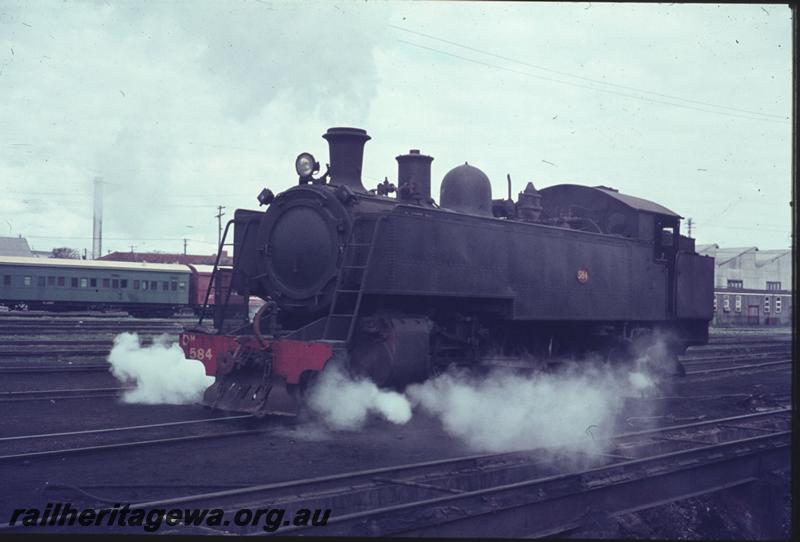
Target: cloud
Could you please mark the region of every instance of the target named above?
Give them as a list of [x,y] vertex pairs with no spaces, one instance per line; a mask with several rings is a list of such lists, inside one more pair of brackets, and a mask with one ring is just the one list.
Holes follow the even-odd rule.
[[[612,185],[628,193],[653,200],[695,219],[698,241],[778,247],[788,244],[788,198],[790,191],[790,124],[741,119],[738,112],[685,101],[689,100],[785,116],[791,113],[791,11],[777,7],[766,14],[758,5],[694,6],[514,3],[240,2],[158,3],[144,7],[138,2],[4,3],[0,10],[0,117],[6,141],[0,149],[3,190],[52,192],[60,195],[27,204],[22,193],[15,206],[0,204],[19,234],[76,237],[72,245],[91,246],[91,179],[99,175],[111,184],[106,191],[106,248],[179,250],[188,235],[192,252],[211,252],[216,238],[215,206],[254,208],[256,195],[265,184],[277,192],[296,183],[291,163],[300,151],[311,150],[324,164],[328,146],[319,136],[331,125],[353,125],[367,128],[373,138],[366,146],[364,173],[367,186],[396,175],[395,156],[414,147],[433,155],[433,196],[445,172],[466,160],[484,169],[493,181],[495,196],[505,194],[505,174],[511,173],[516,193],[531,179],[540,187],[563,182]],[[581,77],[684,98],[681,104],[718,113],[656,103],[672,99],[586,81]],[[714,214],[743,193],[747,196],[730,214],[714,218]],[[438,37],[452,44],[398,30],[389,24]],[[584,85],[642,97],[638,99],[580,87]],[[769,216],[756,226],[750,217]],[[42,249],[49,240],[31,239]]]

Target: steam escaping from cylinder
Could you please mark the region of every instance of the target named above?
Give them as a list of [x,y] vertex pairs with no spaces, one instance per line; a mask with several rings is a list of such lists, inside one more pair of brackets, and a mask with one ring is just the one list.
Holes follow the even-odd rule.
[[190,404],[200,400],[206,388],[214,382],[214,378],[205,374],[204,366],[199,361],[186,359],[184,353],[177,343],[170,343],[170,338],[166,335],[156,337],[151,346],[142,346],[136,333],[123,333],[115,337],[113,347],[108,357],[112,373],[121,383],[134,384],[134,388],[124,393],[122,400],[127,403],[156,404]]
[[629,399],[636,399],[636,417],[651,413],[652,403],[647,400],[658,388],[659,373],[651,367],[652,359],[648,354],[640,354],[632,366],[611,366],[598,359],[567,362],[558,371],[520,374],[508,369],[495,369],[484,375],[452,370],[424,383],[410,386],[405,390],[415,410],[427,412],[440,420],[446,432],[464,442],[469,449],[480,452],[503,452],[543,448],[570,452],[599,453],[605,448],[603,437],[631,430],[625,423],[624,403]]
[[372,381],[361,378],[353,378],[338,364],[332,363],[324,370],[308,393],[308,405],[312,411],[319,415],[330,428],[340,430],[354,430],[363,427],[370,415],[377,415],[395,424],[404,424],[411,419],[411,407],[407,398],[400,393],[379,389]]

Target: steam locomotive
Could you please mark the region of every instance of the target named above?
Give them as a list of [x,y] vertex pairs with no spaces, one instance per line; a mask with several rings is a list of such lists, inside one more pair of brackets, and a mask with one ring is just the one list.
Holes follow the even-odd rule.
[[557,185],[538,190],[530,182],[513,202],[510,176],[508,198],[492,199],[490,179],[478,168],[465,162],[451,170],[443,177],[438,205],[431,197],[431,157],[415,149],[397,157],[397,185],[386,180],[370,191],[363,186],[361,172],[364,146],[371,136],[358,128],[331,128],[322,136],[329,144],[330,163],[323,175],[313,155],[302,152],[295,161],[299,184],[277,195],[265,188],[257,198],[267,212],[239,209],[225,229],[233,228],[234,265],[228,278],[222,269],[215,270],[212,284],[231,284],[225,292],[216,287],[218,300],[251,295],[267,300],[251,321],[227,317],[225,304],[218,301],[213,329],[201,325],[187,330],[179,338],[187,357],[201,360],[217,381],[206,390],[203,403],[219,409],[260,414],[295,414],[303,392],[328,363],[338,359],[354,373],[368,376],[380,386],[400,388],[456,365],[477,366],[491,359],[576,357],[596,351],[610,359],[630,358],[633,344],[664,337],[660,363],[672,366],[689,345],[706,344],[713,311],[713,258],[696,254],[693,239],[680,234],[680,216],[661,205],[603,186]]

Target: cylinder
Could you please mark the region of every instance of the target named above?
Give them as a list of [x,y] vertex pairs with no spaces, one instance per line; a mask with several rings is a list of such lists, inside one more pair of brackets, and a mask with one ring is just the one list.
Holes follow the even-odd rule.
[[421,154],[418,149],[411,149],[408,154],[397,156],[396,159],[398,163],[398,199],[405,201],[417,201],[423,203],[429,203],[431,200],[431,164],[433,157]]
[[365,143],[371,139],[363,129],[343,127],[329,128],[322,137],[328,141],[329,147],[330,166],[329,171],[330,183],[334,185],[346,185],[355,192],[363,193],[367,192],[362,183],[361,177],[363,161],[363,152]]
[[362,318],[350,354],[350,369],[357,374],[367,376],[379,387],[388,387],[401,388],[408,384],[422,381],[430,375],[430,336],[433,325],[432,321],[426,317],[405,315],[401,317],[378,316]]

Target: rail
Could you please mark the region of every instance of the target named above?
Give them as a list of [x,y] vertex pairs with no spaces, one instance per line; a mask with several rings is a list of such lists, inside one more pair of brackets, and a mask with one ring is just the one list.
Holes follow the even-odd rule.
[[[177,505],[210,506],[231,511],[239,507],[265,505],[286,508],[331,508],[335,514],[325,527],[316,526],[310,534],[360,536],[416,535],[455,536],[540,536],[560,532],[580,524],[588,507],[609,514],[632,511],[751,482],[770,470],[785,468],[789,463],[789,408],[622,434],[605,439],[608,449],[582,454],[586,468],[572,469],[552,460],[554,451],[536,450],[470,456],[183,496],[133,504],[132,508],[168,507]],[[280,529],[277,534],[304,533],[303,526]],[[577,455],[568,455],[574,465]]]

